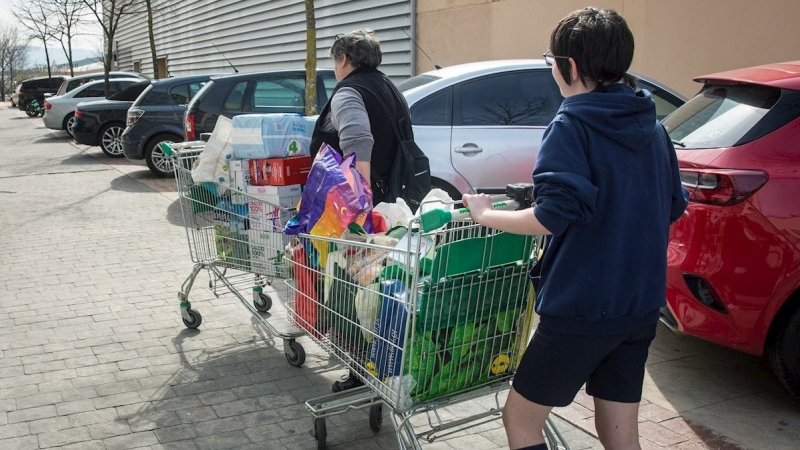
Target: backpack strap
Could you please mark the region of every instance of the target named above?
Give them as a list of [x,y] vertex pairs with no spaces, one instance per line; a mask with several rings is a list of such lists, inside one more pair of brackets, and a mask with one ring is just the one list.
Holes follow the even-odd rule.
[[[401,142],[405,140],[397,124],[398,120],[394,120],[395,114],[392,110],[391,111],[380,93],[375,90],[369,83],[365,83],[359,86],[371,94],[378,102],[382,107],[389,118],[398,141]],[[394,85],[388,79],[384,78],[389,83],[389,88],[392,92],[396,100],[398,100]]]

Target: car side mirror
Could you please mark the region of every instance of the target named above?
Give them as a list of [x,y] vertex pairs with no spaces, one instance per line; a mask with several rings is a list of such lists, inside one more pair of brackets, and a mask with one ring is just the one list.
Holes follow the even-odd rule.
[[53,96],[55,94],[51,93],[45,93],[44,96],[44,98],[49,98]]

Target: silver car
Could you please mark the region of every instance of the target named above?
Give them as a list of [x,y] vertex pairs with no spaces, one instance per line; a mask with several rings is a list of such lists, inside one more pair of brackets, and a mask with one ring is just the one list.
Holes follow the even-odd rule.
[[[548,67],[543,60],[500,60],[463,64],[431,71],[408,79],[398,84],[410,107],[415,140],[430,160],[433,185],[446,191],[454,198],[460,199],[462,193],[503,193],[507,184],[519,182],[529,183],[544,131],[556,113],[563,99]],[[651,92],[656,103],[658,119],[662,119],[685,102],[684,98],[649,79],[633,74],[639,79],[638,86]]]

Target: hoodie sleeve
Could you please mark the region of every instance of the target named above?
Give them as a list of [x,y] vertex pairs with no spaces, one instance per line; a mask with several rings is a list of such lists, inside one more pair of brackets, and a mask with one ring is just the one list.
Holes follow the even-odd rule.
[[534,212],[537,219],[554,235],[562,234],[571,223],[589,223],[594,216],[598,190],[591,180],[591,172],[586,157],[584,140],[580,136],[578,130],[562,118],[558,118],[551,123],[544,135],[540,151],[533,174],[535,207]]
[[666,130],[661,126],[664,134],[666,146],[669,153],[671,174],[672,174],[672,198],[670,216],[670,223],[677,221],[682,215],[687,207],[688,203],[689,193],[683,186],[680,179],[680,175],[676,152],[673,144]]

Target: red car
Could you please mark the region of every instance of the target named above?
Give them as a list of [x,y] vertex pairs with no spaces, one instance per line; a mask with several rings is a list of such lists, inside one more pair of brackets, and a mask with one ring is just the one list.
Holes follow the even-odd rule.
[[696,78],[704,86],[699,93],[663,121],[677,149],[683,185],[691,194],[686,214],[672,226],[668,253],[667,307],[662,310],[662,322],[674,330],[755,355],[767,353],[777,376],[793,395],[800,398],[800,60],[730,71]]

